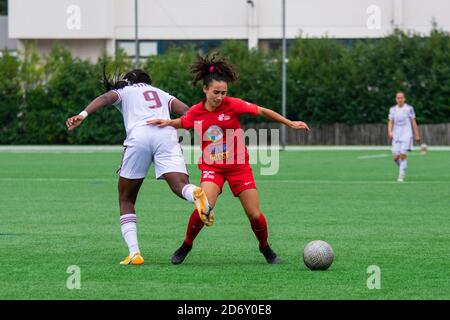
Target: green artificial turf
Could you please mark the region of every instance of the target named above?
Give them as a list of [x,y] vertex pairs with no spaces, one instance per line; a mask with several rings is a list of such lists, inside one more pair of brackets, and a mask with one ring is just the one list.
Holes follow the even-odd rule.
[[[170,263],[171,255],[184,239],[187,222],[193,206],[174,195],[164,181],[154,181],[153,167],[141,190],[137,203],[139,242],[145,261],[143,266],[120,266],[118,262],[128,254],[120,232],[115,171],[120,161],[120,152],[49,152],[45,153],[7,152],[0,153],[0,299],[450,299],[450,152],[432,151],[423,156],[414,151],[410,156],[406,183],[396,183],[398,170],[387,151],[290,151],[280,153],[279,173],[271,176],[261,175],[258,164],[253,166],[260,197],[260,204],[269,224],[269,242],[282,259],[281,265],[268,265],[258,250],[257,242],[238,200],[232,196],[227,183],[215,209],[215,226],[202,230],[184,264],[175,266]],[[310,240],[321,239],[332,244],[336,257],[329,270],[312,272],[305,267],[302,260],[302,249]],[[367,267],[377,265],[381,271],[381,290],[367,288]],[[81,272],[81,289],[70,290],[65,286],[69,275],[67,267],[77,265]],[[199,171],[195,165],[188,165],[192,183],[199,183]]]

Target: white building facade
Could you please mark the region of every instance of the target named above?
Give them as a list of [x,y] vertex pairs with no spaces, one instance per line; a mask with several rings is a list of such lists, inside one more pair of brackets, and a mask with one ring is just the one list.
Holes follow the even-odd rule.
[[[214,44],[227,39],[239,39],[247,42],[250,48],[266,48],[279,41],[282,36],[282,0],[137,0],[139,51],[142,58],[163,52],[169,44],[192,42],[203,45]],[[75,56],[94,60],[104,52],[111,55],[119,48],[123,48],[130,57],[135,55],[135,0],[8,0],[8,38],[18,40],[19,51],[25,40],[35,40],[38,52],[47,53],[53,42],[57,39],[70,49]],[[396,28],[418,32],[427,35],[432,27],[432,21],[436,22],[439,28],[450,31],[450,0],[286,0],[286,35],[289,40],[300,36],[312,38],[328,37],[342,39],[381,38],[389,34]]]

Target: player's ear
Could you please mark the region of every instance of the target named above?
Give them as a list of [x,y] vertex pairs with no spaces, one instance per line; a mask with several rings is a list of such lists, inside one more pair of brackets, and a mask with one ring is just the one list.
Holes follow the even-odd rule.
[[203,91],[205,94],[206,95],[208,90],[208,86],[206,85],[203,86]]

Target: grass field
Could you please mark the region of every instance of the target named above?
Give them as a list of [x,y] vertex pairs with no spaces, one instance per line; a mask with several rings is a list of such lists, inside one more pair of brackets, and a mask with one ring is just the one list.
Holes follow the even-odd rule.
[[[233,198],[227,184],[216,208],[215,225],[202,231],[184,264],[176,266],[170,264],[171,253],[182,243],[192,206],[172,194],[165,182],[153,180],[153,167],[141,191],[137,205],[139,240],[146,264],[140,267],[121,266],[117,263],[127,254],[119,227],[115,170],[120,160],[120,152],[79,153],[75,152],[48,153],[0,152],[0,253],[0,299],[450,299],[450,152],[432,151],[423,156],[415,152],[410,155],[407,182],[400,184],[396,182],[397,168],[390,159],[389,151],[372,151],[302,151],[281,153],[280,172],[274,176],[260,176],[258,166],[253,166],[263,209],[269,224],[269,241],[284,261],[279,265],[267,265],[257,248],[257,242],[237,199]],[[305,244],[314,239],[322,239],[332,244],[337,257],[330,269],[324,272],[311,272],[302,264],[301,253]],[[81,290],[66,289],[67,268],[75,264],[81,269]],[[381,270],[381,290],[369,290],[366,285],[369,265],[378,265]],[[199,173],[195,165],[190,165],[191,181],[198,183]]]

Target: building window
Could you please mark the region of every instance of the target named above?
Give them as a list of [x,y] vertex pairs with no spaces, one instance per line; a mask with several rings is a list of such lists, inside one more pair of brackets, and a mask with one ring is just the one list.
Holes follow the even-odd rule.
[[[147,58],[152,55],[158,55],[158,43],[155,41],[139,40],[139,54],[140,58]],[[136,49],[134,40],[118,40],[116,43],[116,48],[124,51],[126,55],[130,58],[134,58],[136,54]]]
[[[184,47],[189,46],[193,47],[196,51],[202,54],[206,53],[218,48],[221,44],[223,40],[139,40],[139,49],[140,59],[145,59],[153,55],[163,54],[172,47]],[[135,44],[134,40],[116,40],[116,50],[123,50],[127,57],[131,58],[135,58]]]
[[[7,50],[8,54],[12,57],[16,57],[14,58],[18,57],[18,55],[17,50]],[[0,58],[3,57],[5,51],[0,51]]]
[[223,40],[162,40],[160,42],[159,53],[164,53],[172,47],[176,47],[193,46],[195,50],[201,54],[204,54],[218,48],[221,44]]
[[8,0],[0,0],[0,15],[5,15],[5,17],[8,13]]
[[140,41],[139,44],[140,45],[139,49],[139,53],[141,58],[146,57],[148,57],[152,55],[157,55],[158,53],[158,43],[154,41]]
[[120,49],[123,50],[127,57],[134,57],[135,55],[135,45],[134,41],[117,41],[116,44],[116,49]]
[[[264,52],[270,52],[274,51],[281,50],[282,46],[282,39],[260,39],[258,45],[260,50]],[[292,43],[293,43],[294,39],[286,39],[286,45],[288,49]]]

